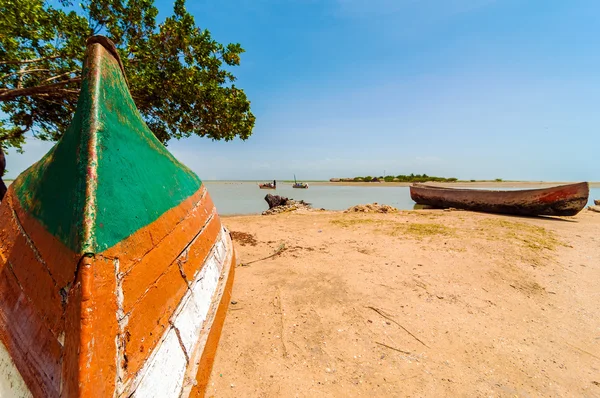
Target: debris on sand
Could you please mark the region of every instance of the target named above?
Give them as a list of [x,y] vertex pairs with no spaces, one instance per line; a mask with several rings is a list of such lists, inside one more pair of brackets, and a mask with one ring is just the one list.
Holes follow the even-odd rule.
[[256,246],[258,242],[254,236],[254,235],[243,232],[237,231],[231,231],[230,234],[231,238],[237,243],[238,243],[242,246],[246,246],[247,245],[252,246]]
[[595,212],[600,213],[600,206],[596,205],[597,206],[588,206],[588,209],[591,211]]
[[265,200],[269,205],[269,209],[261,213],[264,215],[271,215],[295,211],[300,210],[312,210],[310,203],[307,203],[302,200],[298,201],[277,195],[268,194],[265,196]]
[[376,203],[362,205],[358,205],[351,207],[344,211],[344,213],[394,213],[398,212],[398,209],[394,207],[388,205],[382,204],[381,205],[375,202]]

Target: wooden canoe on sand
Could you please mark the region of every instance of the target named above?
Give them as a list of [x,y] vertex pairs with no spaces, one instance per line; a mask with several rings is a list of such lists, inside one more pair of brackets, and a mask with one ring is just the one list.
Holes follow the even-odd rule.
[[505,191],[451,188],[446,188],[421,184],[413,184],[410,188],[411,198],[418,204],[441,208],[453,208],[476,211],[530,216],[539,215],[564,216],[573,216],[580,212],[587,204],[589,193],[589,186],[587,182],[541,189],[536,189]]
[[177,397],[202,396],[205,391],[232,288],[235,258],[232,243],[201,180],[172,156],[145,125],[131,97],[116,51],[106,39],[99,37],[89,39],[79,100],[72,123],[62,138],[42,159],[19,176],[9,188],[0,210],[0,397]]

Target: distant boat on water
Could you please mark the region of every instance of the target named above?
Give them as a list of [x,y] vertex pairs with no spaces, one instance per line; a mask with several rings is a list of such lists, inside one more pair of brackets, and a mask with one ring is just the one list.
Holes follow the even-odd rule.
[[296,177],[294,174],[294,181],[293,188],[304,189],[308,189],[308,185],[307,183],[299,182],[296,181]]
[[530,216],[542,215],[559,216],[573,216],[580,212],[588,202],[589,192],[589,184],[585,182],[548,188],[505,191],[489,190],[448,188],[421,184],[413,184],[410,188],[411,199],[420,205],[427,205],[438,208],[447,208],[451,207],[459,209],[495,213]]
[[259,188],[262,189],[276,189],[276,180],[273,180],[273,182],[271,182],[259,184]]

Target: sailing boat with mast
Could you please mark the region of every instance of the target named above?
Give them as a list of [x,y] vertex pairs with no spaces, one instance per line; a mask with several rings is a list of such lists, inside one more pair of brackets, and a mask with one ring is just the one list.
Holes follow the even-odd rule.
[[306,183],[301,182],[297,182],[295,174],[294,175],[294,181],[293,188],[306,189],[308,189],[308,184]]

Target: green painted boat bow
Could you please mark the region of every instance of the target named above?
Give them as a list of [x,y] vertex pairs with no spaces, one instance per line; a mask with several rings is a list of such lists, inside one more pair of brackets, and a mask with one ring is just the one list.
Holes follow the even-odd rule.
[[132,98],[116,51],[105,38],[93,37],[88,42],[88,52],[82,75],[81,91],[73,121],[58,143],[43,158],[20,175],[13,185],[22,207],[35,218],[52,234],[76,253],[97,253],[109,248],[155,220],[166,211],[178,205],[199,189],[202,183],[194,173],[175,159],[147,127]]

